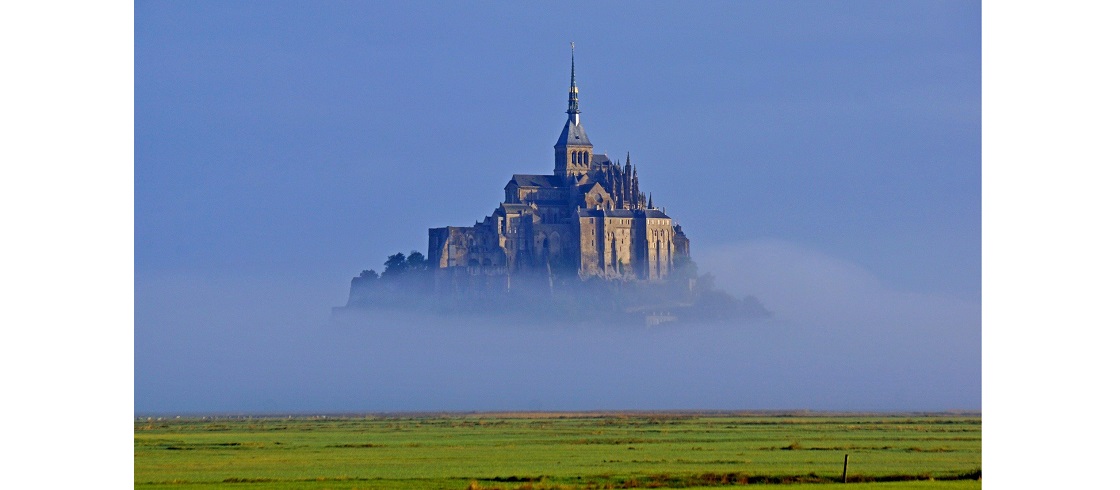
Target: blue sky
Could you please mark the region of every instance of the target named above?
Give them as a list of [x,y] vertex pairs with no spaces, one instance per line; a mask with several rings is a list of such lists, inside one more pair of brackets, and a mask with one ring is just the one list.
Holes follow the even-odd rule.
[[[741,2],[711,3],[435,4],[346,2],[142,2],[135,5],[135,163],[136,411],[361,409],[676,408],[971,409],[980,408],[981,132],[980,4],[975,2]],[[742,331],[727,335],[761,356],[831,359],[812,368],[784,371],[793,383],[851,367],[852,396],[803,394],[729,398],[712,391],[669,400],[640,390],[612,401],[541,396],[520,399],[499,389],[485,397],[344,397],[328,389],[308,403],[304,384],[277,381],[362,368],[328,362],[330,346],[294,361],[289,343],[311,332],[325,332],[330,307],[344,304],[350,277],[398,251],[426,250],[427,227],[470,224],[492,212],[511,173],[550,173],[552,147],[565,119],[570,40],[575,42],[582,120],[598,151],[620,160],[630,152],[645,191],[685,228],[698,264],[734,295],[753,294],[777,314],[771,329],[787,332],[784,350],[768,350]],[[767,367],[681,362],[682,384],[711,382],[714,371],[760,372]],[[439,372],[417,373],[415,379],[451,393],[460,385]],[[828,342],[787,343],[799,338],[850,342],[851,356],[825,354]],[[235,383],[220,374],[270,362],[276,365]],[[508,365],[474,373],[480,384],[505,382]],[[919,394],[906,387],[926,378],[957,383]],[[497,331],[494,342],[531,342],[515,333]],[[916,345],[935,345],[934,355],[906,358]],[[855,358],[866,348],[883,353],[869,363]],[[647,361],[669,346],[649,340]],[[388,384],[368,381],[370,393],[393,391]],[[573,392],[594,388],[576,379],[565,386]],[[202,370],[204,382],[188,381],[181,373]],[[238,356],[238,344],[260,356]]]
[[577,72],[585,123],[600,152],[622,159],[630,151],[649,192],[680,221],[701,251],[708,245],[760,238],[789,239],[858,263],[898,288],[979,297],[980,205],[980,17],[975,2],[869,3],[732,2],[698,7],[671,4],[575,4],[569,8],[499,4],[422,6],[366,3],[138,3],[136,10],[136,262],[138,273],[189,270],[255,273],[306,268],[346,274],[380,262],[395,250],[425,249],[426,227],[470,223],[492,211],[511,173],[549,173],[552,145],[564,119],[570,39],[577,42]]

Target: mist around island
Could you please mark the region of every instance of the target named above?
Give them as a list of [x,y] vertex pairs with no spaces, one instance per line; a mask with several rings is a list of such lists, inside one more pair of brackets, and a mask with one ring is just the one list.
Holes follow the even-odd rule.
[[332,317],[331,309],[346,301],[346,290],[322,277],[137,277],[136,413],[267,413],[424,411],[692,409],[780,409],[908,411],[977,410],[980,406],[980,309],[978,300],[892,290],[859,266],[786,241],[757,241],[714,247],[696,259],[701,268],[721,271],[716,284],[733,296],[755,296],[773,314],[760,318],[659,325],[621,324],[609,327],[588,322],[565,323],[512,315],[495,318],[393,308],[368,309],[360,316]]
[[372,268],[364,270],[351,280],[349,295],[345,305],[334,309],[334,318],[339,320],[375,317],[385,311],[436,313],[451,317],[471,317],[481,321],[517,324],[589,324],[607,327],[631,324],[657,325],[699,323],[767,318],[771,313],[753,296],[735,297],[717,288],[712,273],[700,274],[694,262],[686,255],[678,256],[672,270],[664,280],[652,281],[594,276],[584,277],[572,266],[547,267],[510,273],[505,268],[479,269],[470,273],[466,267],[454,269],[437,269],[417,250],[406,255],[402,252],[388,256],[381,274]]

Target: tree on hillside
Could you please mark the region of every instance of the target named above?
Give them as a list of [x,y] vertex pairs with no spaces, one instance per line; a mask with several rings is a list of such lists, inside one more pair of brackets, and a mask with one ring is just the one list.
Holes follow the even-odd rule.
[[403,253],[398,253],[388,257],[388,260],[384,263],[385,267],[384,271],[382,274],[383,277],[392,277],[400,275],[407,271],[408,269],[407,259]]
[[423,254],[414,250],[406,257],[403,253],[399,253],[389,256],[385,264],[385,270],[381,276],[388,278],[399,276],[412,272],[422,271],[427,269],[426,259]]
[[409,270],[424,270],[427,268],[425,259],[424,255],[417,251],[413,250],[408,256],[406,260],[407,262],[407,266]]

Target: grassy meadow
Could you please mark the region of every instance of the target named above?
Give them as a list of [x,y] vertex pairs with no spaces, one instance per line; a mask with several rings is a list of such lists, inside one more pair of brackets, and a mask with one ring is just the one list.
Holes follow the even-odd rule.
[[744,414],[648,413],[514,413],[510,414],[447,414],[386,416],[137,418],[134,428],[134,478],[136,488],[429,489],[585,489],[626,488],[705,488],[751,484],[788,484],[820,490],[839,486],[845,454],[849,455],[847,489],[980,489],[981,425],[980,416],[771,416]]

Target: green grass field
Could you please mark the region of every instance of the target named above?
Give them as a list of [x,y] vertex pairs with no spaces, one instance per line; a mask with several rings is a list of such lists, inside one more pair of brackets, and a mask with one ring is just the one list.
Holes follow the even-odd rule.
[[134,432],[134,475],[137,488],[148,488],[469,489],[705,488],[749,484],[783,484],[820,489],[839,487],[845,453],[849,458],[847,489],[978,489],[981,464],[981,418],[954,416],[803,416],[793,417],[651,413],[561,414],[508,414],[348,417],[137,419]]

